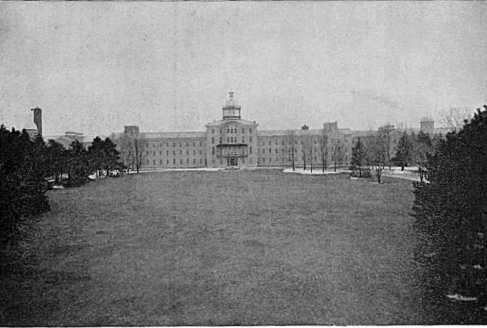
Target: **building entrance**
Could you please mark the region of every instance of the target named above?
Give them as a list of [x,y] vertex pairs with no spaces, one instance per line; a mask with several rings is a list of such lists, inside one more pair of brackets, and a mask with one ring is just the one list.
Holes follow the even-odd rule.
[[236,157],[231,157],[227,158],[227,166],[238,166],[238,158]]

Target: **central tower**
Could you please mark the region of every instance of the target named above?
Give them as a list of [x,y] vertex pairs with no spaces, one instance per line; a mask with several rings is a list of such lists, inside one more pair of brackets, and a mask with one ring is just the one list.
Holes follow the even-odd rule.
[[234,92],[229,92],[229,97],[225,104],[226,105],[222,108],[223,112],[223,120],[237,120],[241,119],[241,113],[240,115],[241,107],[241,106],[237,104],[236,103],[234,99]]

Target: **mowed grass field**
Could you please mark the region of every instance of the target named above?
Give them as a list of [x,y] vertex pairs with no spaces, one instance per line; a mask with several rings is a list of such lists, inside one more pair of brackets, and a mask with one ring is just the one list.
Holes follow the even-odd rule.
[[49,192],[52,210],[40,219],[24,247],[35,255],[23,281],[9,281],[0,324],[25,325],[183,325],[376,324],[412,324],[422,322],[420,292],[417,282],[419,272],[413,258],[415,239],[410,213],[413,199],[411,182],[387,178],[381,185],[368,181],[350,180],[346,175],[326,176],[307,176],[287,174],[274,170],[148,173],[103,180],[82,187]]

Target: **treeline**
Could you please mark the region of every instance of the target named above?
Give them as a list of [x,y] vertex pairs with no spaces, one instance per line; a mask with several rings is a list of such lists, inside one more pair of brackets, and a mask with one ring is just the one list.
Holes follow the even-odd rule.
[[[415,227],[421,237],[418,252],[418,259],[428,268],[427,283],[441,299],[450,302],[475,305],[470,307],[485,316],[485,307],[487,303],[487,276],[486,272],[487,258],[487,130],[487,105],[483,110],[478,109],[473,119],[467,121],[461,130],[449,133],[435,144],[433,152],[427,156],[425,164],[428,174],[428,182],[415,182],[415,201],[414,205]],[[472,316],[462,315],[462,320],[475,321]]]
[[0,247],[16,240],[23,225],[29,218],[44,212],[50,209],[46,191],[54,184],[66,186],[79,186],[87,182],[90,175],[94,174],[99,176],[101,172],[112,172],[123,168],[119,158],[119,154],[110,138],[103,140],[97,137],[87,149],[78,141],[73,141],[69,148],[65,149],[61,144],[53,140],[49,140],[47,145],[40,135],[32,139],[26,131],[8,130],[2,125],[0,129]]
[[430,137],[430,135],[422,132],[417,133],[411,133],[403,132],[400,137],[395,147],[391,147],[392,141],[392,131],[385,129],[379,129],[377,134],[365,137],[358,138],[352,148],[351,167],[352,175],[362,177],[370,177],[373,173],[377,178],[380,183],[383,170],[387,166],[400,166],[402,171],[407,166],[416,165],[418,170],[422,182],[427,172],[425,167],[428,154],[433,152],[434,146],[441,140],[441,136]]

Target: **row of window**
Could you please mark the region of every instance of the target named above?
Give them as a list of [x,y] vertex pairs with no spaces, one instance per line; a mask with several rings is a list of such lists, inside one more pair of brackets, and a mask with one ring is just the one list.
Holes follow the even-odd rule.
[[[172,147],[177,147],[175,146],[181,147],[183,146],[188,147],[192,144],[193,147],[198,147],[196,146],[202,147],[203,144],[202,141],[197,142],[195,141],[191,142],[193,143],[187,142],[183,142],[185,143],[179,142],[180,143],[172,142],[174,143],[166,142],[165,145],[166,147],[170,147],[172,144]],[[146,145],[149,149],[151,144],[152,146],[152,148],[157,148],[155,147],[162,148],[164,145],[164,143],[151,143]]]
[[[152,156],[156,156],[158,152],[154,151],[150,152],[151,151],[146,151],[146,155],[148,156],[152,154]],[[190,151],[188,148],[186,151],[186,155],[190,155]],[[170,151],[168,149],[166,152],[166,156],[168,156],[170,155]],[[182,155],[184,150],[180,149],[179,152],[180,155]],[[195,150],[193,150],[193,155],[197,155],[197,151]],[[159,151],[159,156],[161,156],[163,155],[163,151]],[[176,152],[174,149],[172,152],[173,157],[175,154],[176,156]],[[199,155],[202,155],[202,151],[201,149],[198,151]]]
[[[227,136],[226,139],[226,143],[237,143],[238,138],[235,136]],[[214,144],[215,144],[215,137],[212,137],[211,139],[211,143]],[[243,135],[241,138],[241,142],[244,143],[245,143],[245,138]],[[221,144],[223,140],[223,138],[221,137],[219,137],[219,143]],[[249,143],[252,143],[252,136],[249,136]]]
[[[293,144],[292,143],[292,141],[285,142],[285,140],[281,140],[281,145],[285,145],[286,143],[289,145]],[[299,140],[294,140],[294,144],[299,144],[297,143],[303,144],[306,142],[303,140],[297,141]],[[320,143],[319,142],[319,140],[317,139],[313,139],[313,143],[316,144]],[[265,141],[261,141],[260,145],[265,147],[266,143]],[[276,139],[274,143],[276,144],[274,145],[279,145],[279,140]],[[270,139],[268,142],[269,147],[271,144],[272,146],[272,142]],[[330,141],[331,143],[331,140]]]
[[[247,158],[243,157],[239,159],[239,160],[241,164],[246,164],[247,159],[248,160],[248,164],[253,164],[253,159],[251,158],[245,159]],[[219,164],[222,165],[224,164],[225,160],[226,159],[220,158],[219,160]],[[212,164],[216,164],[217,162],[217,160],[213,159],[212,162]]]
[[[161,167],[164,163],[164,161],[162,160],[156,161],[158,160],[152,160],[152,165],[156,166],[157,165],[159,164]],[[179,164],[182,165],[185,163],[187,164],[187,165],[191,163],[190,159],[186,157],[186,161],[185,161],[182,159],[179,160]],[[192,164],[195,165],[199,163],[199,164],[203,164],[203,160],[201,157],[198,162],[196,159],[194,159],[192,160]],[[172,163],[174,165],[176,165],[177,163],[176,159],[173,158]],[[166,160],[166,165],[170,165],[171,163],[171,161],[170,160]],[[150,165],[150,161],[148,158],[146,161],[147,166],[148,165]]]
[[[250,146],[248,147],[249,151],[249,154],[252,154],[252,146]],[[212,155],[215,155],[215,148],[213,145],[212,150]]]
[[[228,133],[237,133],[238,131],[239,130],[235,127],[226,127],[228,128],[220,130],[220,134],[221,133],[225,130],[227,134]],[[245,133],[245,128],[241,128],[241,132],[242,134]],[[251,135],[252,131],[252,128],[249,128],[248,131]],[[211,132],[213,134],[215,134],[215,129],[212,129]],[[219,131],[217,130],[216,130],[217,132]]]
[[[287,149],[288,154],[289,153],[292,153],[292,149],[282,148],[281,149],[281,153],[285,153]],[[315,146],[312,150],[317,153],[320,152],[321,152],[321,150],[320,148]],[[257,151],[260,153],[264,154],[266,153],[266,149],[265,148],[261,148]],[[275,148],[274,151],[274,153],[278,154],[279,152],[279,148]],[[299,152],[303,149],[299,148],[300,149],[295,148],[294,149],[295,152]],[[268,148],[268,153],[271,154],[272,152],[272,148]]]

